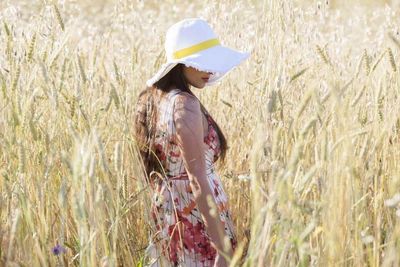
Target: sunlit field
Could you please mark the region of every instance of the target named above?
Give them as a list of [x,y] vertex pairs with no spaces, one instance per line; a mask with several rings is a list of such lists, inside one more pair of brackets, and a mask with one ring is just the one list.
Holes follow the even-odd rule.
[[229,198],[240,245],[230,266],[400,266],[400,4],[396,1],[231,1],[198,1],[58,0],[1,0],[0,8],[0,266],[143,266],[152,222],[148,215],[151,193],[142,180],[143,176],[133,133],[133,120],[136,100],[145,83],[165,60],[163,49],[165,31],[172,24],[187,17],[203,17],[211,24],[223,44],[251,53],[250,59],[233,71],[219,84],[195,92],[222,128],[228,140],[229,149],[225,162],[217,164]]

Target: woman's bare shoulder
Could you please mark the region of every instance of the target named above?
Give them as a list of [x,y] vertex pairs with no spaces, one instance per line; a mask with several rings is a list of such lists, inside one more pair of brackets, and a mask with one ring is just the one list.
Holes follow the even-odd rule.
[[175,111],[179,112],[184,110],[186,111],[190,111],[198,113],[200,113],[200,103],[198,99],[193,95],[189,93],[181,91],[176,95],[175,102]]

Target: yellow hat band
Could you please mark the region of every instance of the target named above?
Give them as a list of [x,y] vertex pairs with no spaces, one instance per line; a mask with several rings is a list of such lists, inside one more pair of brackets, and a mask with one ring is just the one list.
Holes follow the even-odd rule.
[[193,54],[200,51],[219,45],[220,43],[218,39],[212,39],[205,41],[189,47],[174,52],[173,57],[175,59],[180,59]]

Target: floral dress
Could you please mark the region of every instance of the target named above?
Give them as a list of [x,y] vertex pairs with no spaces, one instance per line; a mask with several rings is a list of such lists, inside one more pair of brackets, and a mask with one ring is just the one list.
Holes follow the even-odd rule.
[[[180,149],[177,144],[175,124],[173,116],[175,99],[182,91],[176,89],[171,91],[160,101],[155,140],[155,151],[165,172],[152,182],[151,186],[154,191],[151,210],[152,216],[155,223],[156,232],[153,236],[150,251],[153,262],[150,266],[183,266],[187,267],[196,266],[213,266],[217,252],[211,245],[209,236],[206,231],[202,217],[196,205]],[[220,153],[220,145],[217,133],[213,126],[211,116],[204,110],[208,123],[208,131],[204,139],[204,146],[208,184],[212,190],[214,199],[217,205],[219,217],[225,227],[225,231],[231,242],[233,249],[237,244],[230,213],[227,207],[227,198],[222,186],[220,178],[215,171],[214,164]]]

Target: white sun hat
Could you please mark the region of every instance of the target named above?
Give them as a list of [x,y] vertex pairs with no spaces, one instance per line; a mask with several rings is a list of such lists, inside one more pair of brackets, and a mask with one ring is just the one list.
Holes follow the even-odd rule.
[[249,53],[237,51],[233,49],[221,45],[216,35],[209,25],[205,20],[197,18],[183,20],[171,26],[166,33],[165,46],[165,50],[167,58],[167,63],[163,64],[158,72],[150,79],[145,83],[150,87],[152,86],[163,77],[174,67],[180,63],[198,70],[212,73],[206,85],[210,85],[221,79],[227,73],[243,61],[248,58]]

